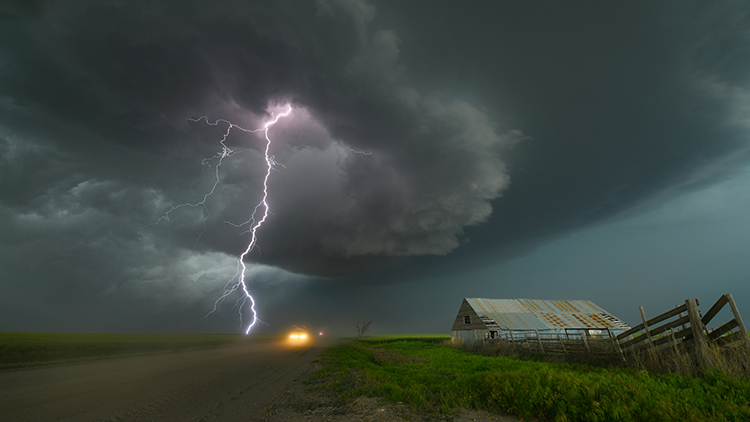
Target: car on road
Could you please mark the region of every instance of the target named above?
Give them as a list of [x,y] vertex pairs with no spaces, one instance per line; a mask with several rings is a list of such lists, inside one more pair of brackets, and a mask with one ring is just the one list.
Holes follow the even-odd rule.
[[287,340],[289,344],[296,345],[308,344],[311,340],[311,335],[308,329],[303,325],[302,327],[294,326],[293,325],[294,329],[288,334]]

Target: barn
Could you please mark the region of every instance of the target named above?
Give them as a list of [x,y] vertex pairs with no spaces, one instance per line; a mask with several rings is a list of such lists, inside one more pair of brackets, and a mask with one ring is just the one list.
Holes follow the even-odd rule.
[[452,341],[478,345],[495,340],[515,340],[532,338],[539,339],[544,337],[569,338],[593,337],[598,338],[611,338],[631,328],[628,325],[591,301],[578,300],[495,299],[473,298],[464,298],[451,330]]

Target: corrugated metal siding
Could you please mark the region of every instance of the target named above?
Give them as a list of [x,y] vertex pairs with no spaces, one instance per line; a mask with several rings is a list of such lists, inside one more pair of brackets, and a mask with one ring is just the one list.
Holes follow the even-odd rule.
[[528,330],[598,329],[627,330],[629,326],[592,302],[580,300],[568,301],[560,301],[521,299],[494,299],[468,298],[464,300],[475,310],[478,315],[491,319],[502,329],[511,330]]
[[547,327],[543,322],[518,300],[514,299],[495,299],[467,298],[466,300],[469,304],[479,315],[483,315],[494,320],[499,327],[505,329],[547,329]]
[[532,313],[524,312],[525,313],[509,314],[490,314],[490,317],[494,319],[501,328],[508,329],[547,329],[547,327],[541,319]]
[[473,298],[467,300],[478,313],[480,311],[490,313],[521,313],[528,312],[528,309],[519,300],[513,299],[491,299]]

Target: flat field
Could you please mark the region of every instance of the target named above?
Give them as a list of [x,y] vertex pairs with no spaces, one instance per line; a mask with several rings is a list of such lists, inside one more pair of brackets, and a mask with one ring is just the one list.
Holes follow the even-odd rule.
[[217,347],[247,341],[247,336],[235,334],[175,334],[171,335],[153,334],[76,334],[42,333],[0,332],[0,369],[105,358],[127,356],[148,353],[199,349]]
[[311,380],[315,387],[335,391],[343,403],[364,395],[382,397],[392,402],[409,404],[416,411],[439,414],[449,414],[457,408],[476,409],[528,418],[559,421],[750,421],[750,380],[729,377],[719,373],[712,373],[700,378],[653,374],[628,368],[606,368],[577,364],[551,363],[528,359],[480,355],[456,349],[435,338],[424,339],[413,338],[374,338],[347,342],[324,351],[320,358],[321,368]]

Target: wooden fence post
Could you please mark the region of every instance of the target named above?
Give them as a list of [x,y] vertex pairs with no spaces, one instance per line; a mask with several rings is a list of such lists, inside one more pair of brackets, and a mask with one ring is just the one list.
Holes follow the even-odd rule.
[[609,336],[613,346],[614,351],[617,353],[620,358],[622,362],[627,362],[626,358],[625,358],[624,354],[619,345],[619,341],[617,340],[615,335],[608,329],[607,328],[608,334]]
[[[684,317],[684,314],[682,312],[678,315],[679,319],[680,319]],[[681,327],[683,330],[687,328],[687,326],[686,324],[682,324]],[[679,305],[676,305],[675,308],[679,307]]]
[[677,341],[674,334],[674,329],[671,329],[669,330],[670,334],[670,343],[672,344],[675,355],[675,357],[679,356],[679,350],[677,345]]
[[697,307],[699,303],[697,299],[688,299],[686,302],[687,310],[691,326],[695,348],[696,362],[700,369],[704,369],[708,363],[707,355],[708,349],[708,345],[703,324]]
[[540,349],[541,354],[545,353],[541,338],[539,331],[535,329],[536,334],[538,342]]
[[559,341],[561,345],[565,355],[569,354],[568,353],[564,342],[560,335],[558,334],[557,336]]
[[740,332],[741,332],[741,336],[744,340],[746,346],[750,347],[750,336],[743,321],[741,317],[738,309],[731,294],[726,294],[726,296],[732,311],[735,319],[738,324]]
[[587,336],[588,330],[587,330],[583,332],[581,336],[583,340],[587,352],[591,353],[591,348],[588,341]]
[[644,327],[649,343],[651,347],[651,351],[655,351],[655,345],[654,347],[653,339],[649,330],[649,328],[645,314],[644,308],[640,305],[639,309],[642,320]]

